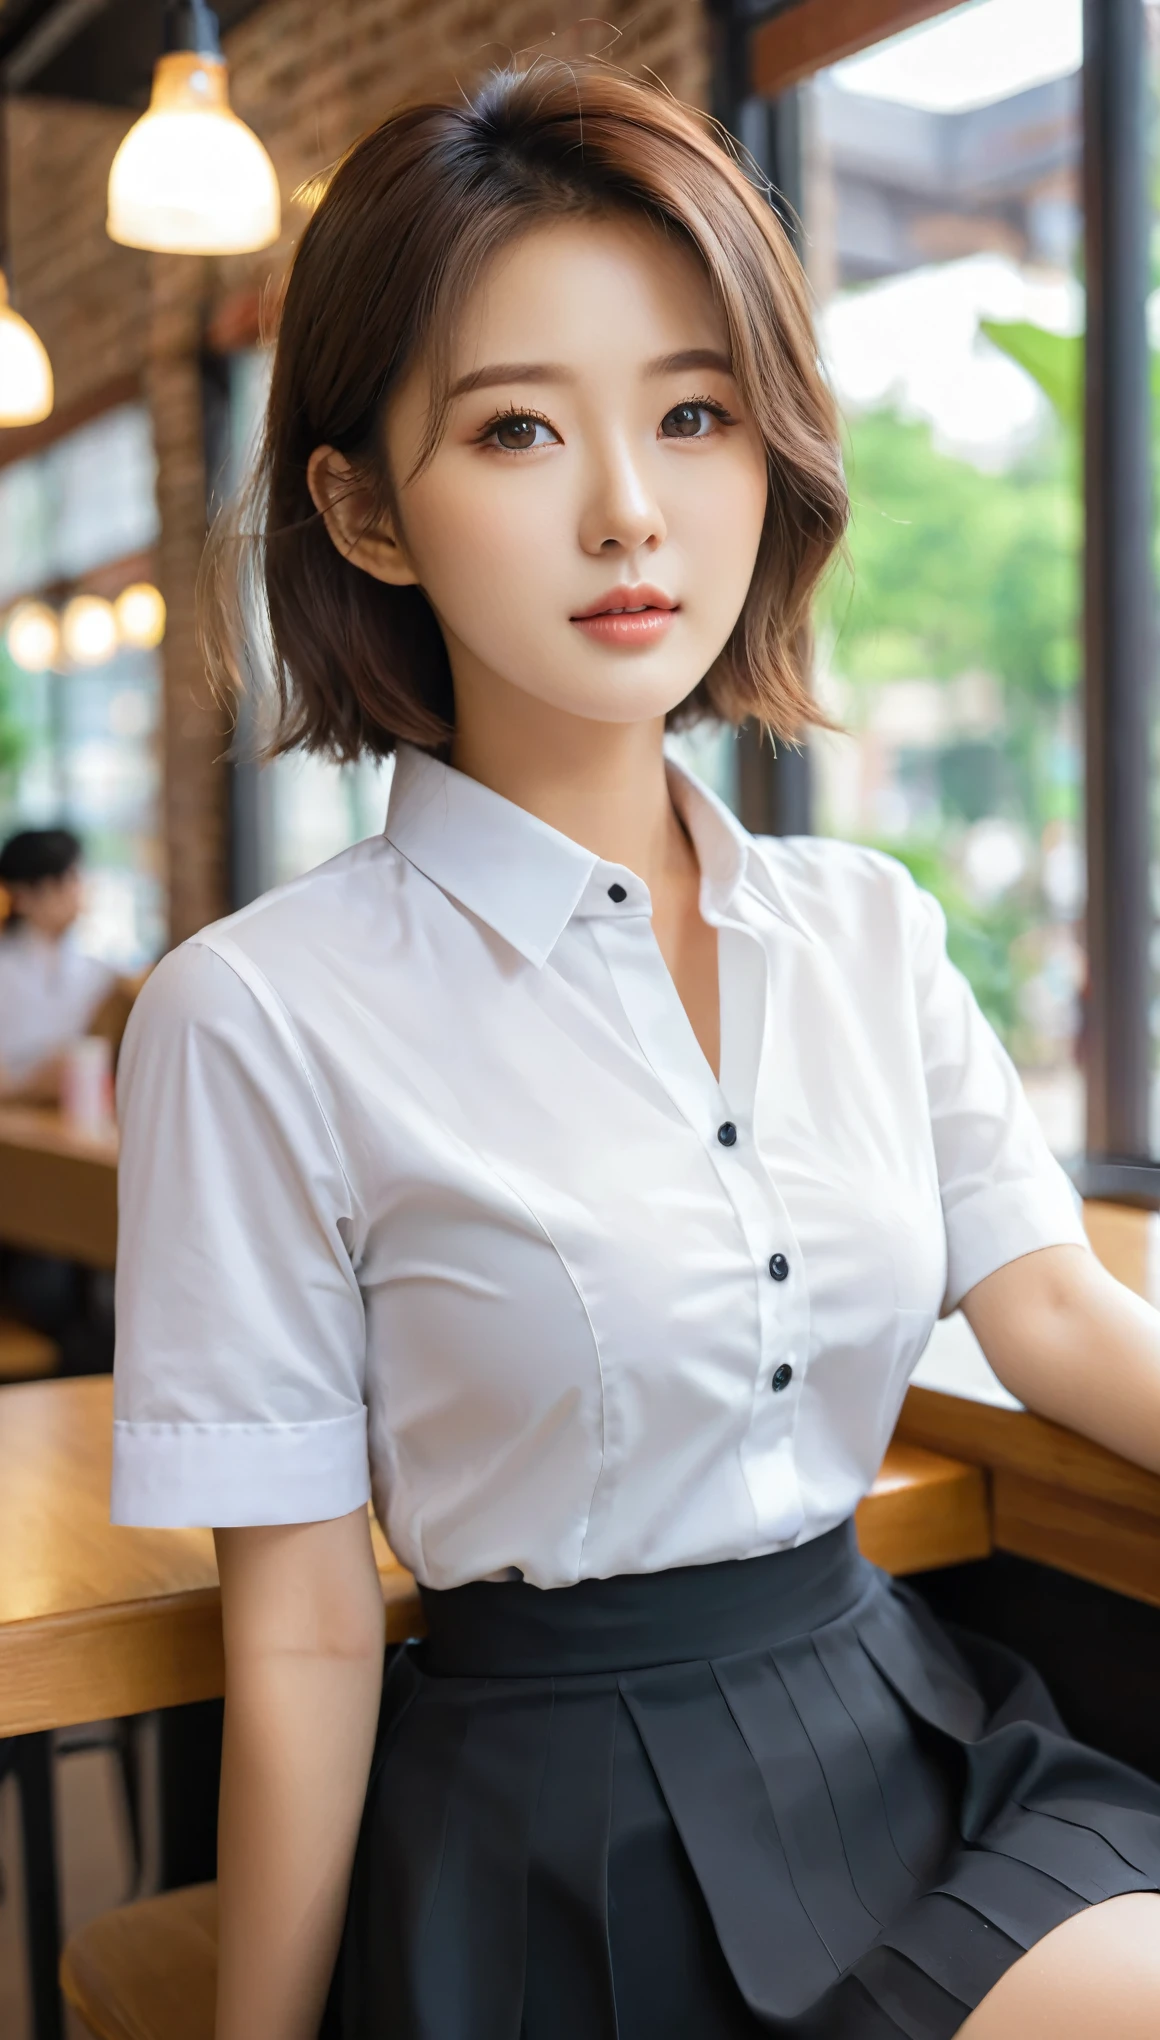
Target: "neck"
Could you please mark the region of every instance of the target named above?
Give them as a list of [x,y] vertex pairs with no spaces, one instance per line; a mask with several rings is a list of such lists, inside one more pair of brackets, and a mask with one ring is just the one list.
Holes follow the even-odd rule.
[[452,751],[452,765],[607,861],[625,866],[654,891],[675,866],[684,867],[694,856],[670,799],[663,749],[664,719],[615,725],[574,716],[493,678],[484,697],[457,687],[457,726]]

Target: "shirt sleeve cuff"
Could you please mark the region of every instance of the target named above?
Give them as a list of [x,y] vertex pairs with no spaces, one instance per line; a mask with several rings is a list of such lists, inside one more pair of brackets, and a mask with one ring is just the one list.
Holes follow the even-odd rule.
[[334,1519],[367,1504],[370,1491],[365,1408],[325,1422],[277,1425],[114,1422],[111,1522],[140,1527],[215,1527],[268,1526]]
[[1040,1176],[981,1189],[945,1213],[948,1259],[947,1287],[943,1307],[944,1316],[956,1309],[968,1291],[1000,1267],[1028,1253],[1051,1246],[1073,1244],[1089,1247],[1078,1197],[1061,1167],[1054,1180]]

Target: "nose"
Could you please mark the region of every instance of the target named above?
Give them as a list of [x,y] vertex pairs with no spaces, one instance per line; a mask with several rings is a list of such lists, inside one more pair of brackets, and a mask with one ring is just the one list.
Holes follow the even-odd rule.
[[627,441],[619,439],[602,447],[594,458],[580,524],[580,544],[589,554],[651,552],[663,543],[666,533],[665,519],[645,463]]

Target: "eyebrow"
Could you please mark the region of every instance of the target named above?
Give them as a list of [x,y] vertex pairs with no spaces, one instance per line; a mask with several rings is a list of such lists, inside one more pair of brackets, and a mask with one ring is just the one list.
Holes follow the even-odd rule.
[[[485,365],[457,379],[448,392],[449,400],[486,388],[518,382],[544,384],[569,384],[576,380],[574,372],[561,364],[518,362]],[[698,368],[732,376],[734,369],[729,355],[717,349],[691,348],[656,358],[646,364],[645,375],[651,379]]]

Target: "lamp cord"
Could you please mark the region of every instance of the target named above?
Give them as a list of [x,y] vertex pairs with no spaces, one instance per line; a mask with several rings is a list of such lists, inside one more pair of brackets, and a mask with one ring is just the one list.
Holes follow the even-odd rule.
[[217,16],[204,0],[166,0],[163,45],[165,53],[188,52],[220,59],[222,54]]

